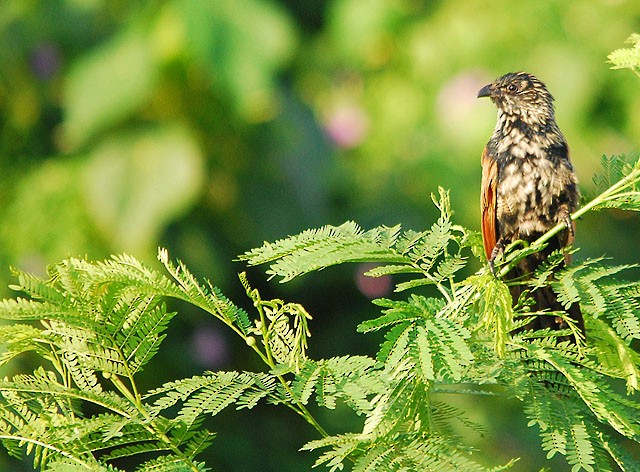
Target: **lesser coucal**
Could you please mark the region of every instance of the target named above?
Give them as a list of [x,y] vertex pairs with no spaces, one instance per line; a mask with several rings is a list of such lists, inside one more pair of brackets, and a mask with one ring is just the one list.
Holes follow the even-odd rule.
[[[493,262],[509,244],[517,240],[532,242],[559,223],[564,223],[567,227],[550,241],[544,249],[524,259],[506,275],[507,280],[526,279],[552,251],[563,248],[573,241],[575,227],[569,215],[577,208],[579,196],[576,176],[570,161],[568,145],[555,120],[553,98],[544,83],[532,75],[523,72],[505,74],[478,92],[478,97],[489,97],[498,109],[497,125],[482,155],[482,178],[481,201],[482,233],[485,252],[493,269]],[[534,302],[533,310],[565,311],[575,320],[580,329],[584,330],[581,312],[577,302],[565,310],[559,302],[550,286],[534,289],[530,294]],[[563,318],[543,315],[538,317],[525,329],[565,329],[567,325]],[[513,284],[510,288],[514,305],[524,289],[522,284]],[[570,255],[565,253],[565,263],[569,263]]]

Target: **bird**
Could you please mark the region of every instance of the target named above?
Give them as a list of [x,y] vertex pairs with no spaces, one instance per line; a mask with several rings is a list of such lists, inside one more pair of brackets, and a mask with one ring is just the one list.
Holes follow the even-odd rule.
[[[521,282],[531,278],[534,271],[554,250],[564,250],[564,259],[555,270],[559,270],[570,263],[571,255],[564,249],[574,241],[575,225],[571,218],[579,203],[578,181],[570,160],[568,144],[556,121],[553,97],[544,83],[532,74],[524,72],[510,72],[478,90],[477,98],[488,97],[497,107],[497,124],[490,139],[484,148],[481,159],[482,170],[481,191],[481,229],[484,248],[491,270],[495,274],[494,263],[511,243],[520,240],[530,244],[559,223],[565,224],[565,228],[548,242],[542,250],[524,258],[505,275],[505,281],[509,282],[513,305],[517,304],[526,287]],[[530,291],[533,312],[546,311],[565,312],[574,320],[580,331],[584,333],[583,317],[578,302],[565,309],[559,301],[549,284]],[[527,330],[549,329],[553,330],[568,329],[568,324],[562,316],[542,316],[536,317],[522,329]],[[577,342],[574,336],[559,339]]]

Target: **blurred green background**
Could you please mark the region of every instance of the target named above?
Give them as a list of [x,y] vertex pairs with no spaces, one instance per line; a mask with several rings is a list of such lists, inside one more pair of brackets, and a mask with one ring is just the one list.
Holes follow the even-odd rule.
[[[440,186],[451,189],[456,222],[478,230],[479,156],[495,125],[495,110],[489,101],[475,101],[478,89],[506,71],[530,71],[545,81],[557,100],[557,119],[569,142],[584,194],[588,194],[601,155],[637,150],[640,140],[640,81],[627,71],[609,71],[605,56],[640,27],[640,2],[619,0],[567,1],[269,0],[1,0],[0,15],[0,291],[8,297],[9,265],[43,274],[46,266],[70,255],[100,258],[125,251],[152,264],[159,244],[187,263],[198,276],[209,278],[239,304],[248,306],[235,274],[245,268],[233,258],[256,245],[313,227],[352,219],[366,227],[401,223],[406,228],[423,229],[437,216],[428,196]],[[379,339],[354,333],[357,322],[376,313],[368,299],[389,294],[389,281],[366,281],[360,275],[362,266],[327,270],[286,286],[267,282],[262,270],[249,270],[250,281],[269,295],[303,303],[314,316],[310,354],[315,357],[354,353],[374,354]],[[315,437],[310,428],[288,412],[267,406],[253,411],[227,412],[207,424],[220,435],[205,458],[215,471],[308,471],[315,458],[296,449]],[[155,363],[143,374],[145,387],[212,369],[262,369],[259,363],[211,319],[180,305],[181,313]],[[535,430],[528,429],[516,406],[497,400],[460,399],[460,405],[489,428],[485,436],[468,439],[483,451],[475,455],[488,464],[523,456],[515,470],[530,471],[545,465]],[[637,216],[620,213],[591,214],[578,224],[578,258],[607,254],[622,262],[639,261],[640,224]],[[341,410],[318,413],[331,432],[358,430],[358,419]],[[19,464],[0,452],[0,470],[30,470],[29,464]],[[551,462],[552,470],[564,470],[561,462]]]

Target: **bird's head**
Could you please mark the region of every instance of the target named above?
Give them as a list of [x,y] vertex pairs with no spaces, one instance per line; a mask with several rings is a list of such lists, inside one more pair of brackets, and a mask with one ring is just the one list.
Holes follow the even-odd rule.
[[513,119],[518,118],[529,124],[540,124],[554,118],[553,97],[546,88],[545,84],[533,75],[523,72],[507,73],[479,91],[477,97],[489,97],[497,107],[499,112]]

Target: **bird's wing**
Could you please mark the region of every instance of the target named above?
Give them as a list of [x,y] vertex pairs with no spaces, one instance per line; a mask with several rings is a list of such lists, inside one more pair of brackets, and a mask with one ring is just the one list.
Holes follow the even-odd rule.
[[[575,239],[575,235],[576,227],[575,221],[571,221],[571,230],[567,229],[562,232],[559,236],[560,243],[561,247],[565,248],[565,247],[573,244]],[[564,251],[564,257],[565,265],[571,265],[572,257],[571,253]],[[566,150],[566,158],[569,162],[569,148],[567,145]]]
[[482,167],[481,208],[481,224],[484,247],[487,258],[490,258],[493,250],[497,242],[496,215],[496,208],[497,204],[496,193],[498,174],[498,169],[497,162],[485,146],[481,159]]

